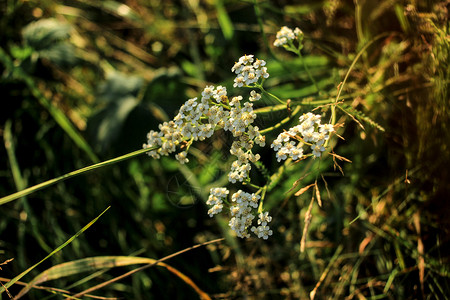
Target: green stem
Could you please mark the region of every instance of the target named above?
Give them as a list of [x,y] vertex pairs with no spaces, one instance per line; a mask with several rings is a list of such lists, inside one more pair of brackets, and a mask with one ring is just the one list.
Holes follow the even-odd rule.
[[55,178],[25,189],[7,196],[0,198],[0,205],[13,201],[37,191],[66,180],[67,179],[77,176],[90,171],[126,160],[140,155],[150,151],[159,148],[154,146],[153,148],[141,149],[109,160],[92,165],[70,172],[59,177]]
[[247,182],[246,181],[242,182],[243,185],[247,185],[254,188],[258,190],[262,189],[262,187],[256,185],[251,183],[252,182]]
[[297,52],[297,53],[301,60],[304,68],[310,80],[311,80],[315,87],[318,94],[320,91],[320,89],[317,83],[310,72],[305,61],[305,60],[302,55],[299,49]]
[[[363,47],[358,53],[354,59],[347,72],[341,84],[336,96],[335,103],[339,102],[338,101],[344,86],[345,85],[350,73],[353,69],[356,63],[361,56],[367,49],[370,45],[371,45],[376,41],[382,38],[391,34],[392,33],[386,32],[379,35],[374,38]],[[331,123],[332,124],[334,125],[336,121],[336,115],[335,108],[334,104],[331,108],[332,112],[332,116]]]
[[265,186],[260,189],[262,190],[259,190],[257,194],[261,192],[262,192],[262,193],[259,206],[258,207],[258,214],[263,212],[263,205],[267,189],[267,185],[265,185]]
[[267,35],[265,34],[264,27],[262,20],[262,15],[258,2],[258,0],[253,0],[254,8],[255,13],[257,20],[263,39],[264,44],[267,48],[272,56],[273,57],[275,57],[270,46],[269,45]]
[[272,175],[269,182],[265,185],[266,189],[266,190],[270,192],[278,183],[281,179],[281,178],[285,171],[287,167],[292,161],[292,159],[290,158],[288,158],[283,165],[280,166],[277,172]]
[[263,88],[262,83],[261,85],[259,84],[255,84],[255,88],[259,88],[263,94],[264,93],[265,93],[273,98],[278,102],[282,104],[286,104],[286,102],[282,100],[273,94],[267,91]]
[[262,130],[260,130],[260,134],[264,134],[273,130],[274,130],[283,125],[291,120],[293,116],[294,116],[300,111],[301,107],[302,106],[297,106],[292,113],[291,116],[288,117],[282,120],[278,123],[273,126],[270,127]]

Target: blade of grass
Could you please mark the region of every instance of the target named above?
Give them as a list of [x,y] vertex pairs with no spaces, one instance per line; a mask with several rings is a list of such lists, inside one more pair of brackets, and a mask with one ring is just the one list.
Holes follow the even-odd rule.
[[383,290],[383,293],[387,293],[392,285],[393,282],[396,276],[399,272],[399,269],[397,268],[393,270],[388,279]]
[[[164,261],[199,247],[214,243],[216,243],[224,240],[224,238],[220,238],[199,244],[193,246],[182,250],[157,260],[153,263],[145,265],[136,269],[130,271],[122,275],[95,286],[73,296],[74,297],[80,297],[95,290],[99,289],[110,284],[120,280],[133,274],[153,266]],[[208,295],[204,294],[209,298],[201,298],[204,299],[210,299]]]
[[342,246],[344,245],[339,245],[330,261],[313,290],[310,293],[310,299],[312,300],[314,299],[318,289],[319,288],[321,284],[325,279],[332,267],[339,257],[344,247]]
[[189,277],[167,264],[159,262],[155,259],[141,257],[119,256],[100,256],[98,257],[89,257],[56,265],[39,274],[22,289],[16,297],[17,300],[22,297],[38,284],[52,280],[59,279],[81,273],[126,266],[138,264],[146,264],[157,265],[165,268],[179,277],[197,291],[205,299],[209,298],[202,295],[206,295]]
[[55,178],[33,186],[23,190],[4,197],[0,198],[0,205],[13,201],[37,191],[63,181],[72,177],[80,175],[87,172],[119,162],[125,160],[129,159],[150,151],[156,149],[157,147],[152,148],[141,149],[118,157],[102,162],[92,165],[76,170]]
[[39,265],[46,260],[61,250],[66,246],[69,244],[79,236],[97,221],[110,207],[108,207],[99,215],[94,219],[91,221],[86,225],[79,231],[65,242],[54,250],[44,258],[40,261],[23,272],[22,273],[15,277],[0,289],[0,295],[8,288],[12,286],[12,285]]
[[[11,126],[12,128],[12,121],[8,120],[5,124],[4,131],[4,139],[5,147],[10,165],[11,170],[13,177],[17,190],[22,190],[26,188],[27,184],[26,178],[23,177],[17,158],[15,154],[15,148],[13,136]],[[23,206],[32,226],[31,227],[34,236],[37,240],[39,244],[46,252],[50,252],[52,250],[47,244],[44,240],[42,236],[38,231],[38,226],[37,221],[33,214],[26,198],[22,196],[21,203]],[[24,225],[22,221],[20,226]]]
[[[36,285],[32,287],[35,289],[44,290],[55,295],[62,295],[66,296],[72,294],[66,289],[62,289],[46,286],[38,286]],[[110,297],[94,296],[96,295],[87,294],[86,297],[93,298],[93,299],[112,300],[117,300],[120,298],[113,297],[115,298]],[[20,281],[18,281],[14,284],[22,286],[27,286],[28,283]],[[8,282],[11,280],[6,278],[0,277],[0,284],[4,284],[1,282]],[[10,298],[13,299],[13,297],[11,294]]]
[[233,24],[232,23],[230,17],[229,17],[225,8],[222,0],[216,0],[215,2],[218,20],[220,26],[225,39],[230,40],[232,39],[234,32]]

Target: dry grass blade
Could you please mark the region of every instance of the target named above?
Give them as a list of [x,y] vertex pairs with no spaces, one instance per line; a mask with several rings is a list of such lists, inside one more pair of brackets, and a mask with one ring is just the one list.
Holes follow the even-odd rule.
[[[0,283],[6,292],[8,296],[8,297],[12,299],[13,298],[9,291],[8,290],[3,284],[4,283],[0,281]],[[12,261],[15,258],[10,258],[12,259],[9,259],[1,263],[0,262],[0,266],[5,265]],[[1,270],[2,270],[1,266],[0,269]]]
[[323,175],[322,173],[321,175],[322,179],[325,184],[325,186],[327,193],[329,201],[331,199],[331,195],[328,187],[328,184]]
[[41,264],[43,262],[52,256],[60,251],[74,240],[79,236],[97,221],[110,207],[107,207],[101,214],[91,221],[86,225],[79,231],[65,242],[58,247],[40,261],[18,275],[12,279],[4,286],[0,290],[0,294],[19,280],[24,276]]
[[353,162],[344,157],[340,156],[333,152],[328,153],[333,156],[334,168],[334,169],[338,168],[342,175],[344,176],[344,173],[342,167],[336,162],[336,158],[342,161],[345,161],[351,163]]
[[331,259],[328,265],[322,274],[314,289],[310,292],[310,299],[312,300],[314,299],[318,289],[322,283],[325,279],[332,267],[336,261],[339,257],[343,249],[343,246],[341,245],[340,244],[335,253]]
[[[62,278],[81,273],[93,271],[137,264],[147,264],[143,267],[157,265],[165,268],[176,275],[194,289],[199,295],[201,299],[210,299],[208,295],[204,292],[187,276],[176,269],[166,264],[150,258],[121,256],[105,256],[103,257],[91,257],[61,264],[54,266],[40,274],[25,286],[15,298],[18,299],[25,295],[30,289],[35,288],[39,284],[48,281]],[[71,300],[88,294],[83,292],[81,295],[67,296]]]
[[311,184],[307,186],[302,188],[294,194],[296,195],[294,196],[299,196],[303,194],[305,192],[310,188],[313,186],[315,186],[315,183]]
[[[0,262],[0,266],[5,265],[14,260],[14,258],[10,258],[12,259],[7,259],[7,260],[1,263]],[[1,266],[0,269],[1,270],[2,270]]]
[[292,187],[285,193],[290,193],[294,188],[298,186],[298,185],[304,178],[310,174],[310,172],[308,172],[300,178],[295,181],[292,185]]
[[[66,295],[70,295],[71,293],[70,291],[62,289],[46,286],[35,285],[34,287],[33,285],[33,289],[45,290],[53,293]],[[106,297],[87,294],[85,296],[93,299],[108,300],[117,300],[120,298],[112,297]],[[22,286],[26,286],[29,284],[28,283],[20,281],[18,281],[14,284]],[[3,282],[8,282],[11,280],[6,278],[0,277],[0,284],[4,285],[3,284]],[[11,299],[13,298],[11,294],[8,293]]]
[[365,129],[361,122],[358,122],[360,121],[356,119],[353,115],[348,112],[343,108],[341,106],[337,106],[341,111],[345,113],[352,118],[352,120],[358,124],[361,128],[361,129],[365,131]]
[[317,184],[317,179],[315,182],[315,191],[316,197],[319,207],[322,207],[321,195],[320,194],[319,188]]
[[425,271],[424,250],[424,245],[421,237],[420,212],[418,210],[413,216],[413,218],[414,226],[418,235],[417,248],[417,250],[419,254],[418,261],[419,277],[422,293],[423,298],[425,298],[424,289],[424,277]]
[[342,161],[346,161],[347,162],[352,163],[352,161],[342,156],[338,155],[335,153],[330,153],[331,156],[332,154],[332,156],[337,158]]
[[[145,269],[153,266],[157,264],[162,265],[161,262],[169,259],[184,253],[202,246],[219,242],[224,240],[224,238],[220,238],[199,244],[193,246],[179,251],[158,260],[154,260],[154,262],[150,264],[145,265],[134,270],[128,272],[122,275],[100,284],[90,288],[84,291],[73,296],[74,297],[81,297],[86,294],[120,280],[133,274]],[[200,298],[205,300],[210,298],[208,294],[201,292],[199,294]],[[193,287],[196,291],[200,290]],[[185,283],[190,284],[189,281]],[[185,278],[180,278],[183,279]]]
[[312,214],[311,213],[314,201],[314,195],[313,195],[307,211],[305,215],[305,222],[301,240],[300,245],[300,251],[303,253],[305,251],[306,241],[308,230],[311,222],[312,216]]
[[13,297],[9,291],[0,280],[0,283],[6,292],[9,298],[12,299],[13,299]]

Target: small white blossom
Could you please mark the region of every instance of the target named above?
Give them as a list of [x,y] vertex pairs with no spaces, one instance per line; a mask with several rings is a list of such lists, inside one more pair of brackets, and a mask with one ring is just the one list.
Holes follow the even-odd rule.
[[206,204],[212,206],[208,211],[208,213],[210,217],[221,212],[223,208],[223,201],[227,196],[230,192],[225,188],[213,188],[210,190],[210,194]]
[[274,46],[279,47],[287,45],[291,42],[295,40],[302,40],[303,38],[303,33],[299,28],[295,28],[295,30],[294,31],[286,26],[284,26],[277,32],[276,37],[276,39],[273,44]]
[[261,213],[259,214],[259,218],[257,222],[259,226],[255,227],[254,225],[251,229],[251,231],[255,233],[258,237],[258,238],[262,238],[266,240],[273,234],[273,232],[267,224],[271,222],[272,221],[272,217],[268,215],[268,212],[264,212],[266,213]]
[[[273,142],[271,146],[277,153],[276,154],[277,161],[285,160],[289,157],[294,160],[302,158],[305,150],[303,148],[304,144],[310,145],[311,150],[314,158],[320,157],[322,153],[326,150],[324,146],[326,142],[330,137],[330,133],[334,132],[334,126],[331,124],[321,124],[321,116],[309,112],[299,117],[300,124],[291,128],[286,132],[281,132]],[[299,142],[292,141],[291,139],[297,140]]]
[[177,156],[175,156],[178,161],[182,164],[188,163],[189,161],[189,159],[187,157],[187,153],[188,152],[185,151],[181,152],[177,154],[175,155]]
[[261,78],[268,78],[269,74],[266,67],[264,67],[266,63],[264,60],[260,60],[258,59],[254,60],[253,55],[245,55],[240,58],[238,62],[237,61],[231,70],[237,75],[232,86],[236,87],[249,86],[257,82]]

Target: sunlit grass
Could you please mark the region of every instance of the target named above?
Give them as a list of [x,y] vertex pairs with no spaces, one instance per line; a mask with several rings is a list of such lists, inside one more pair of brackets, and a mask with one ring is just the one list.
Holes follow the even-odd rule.
[[[58,1],[7,3],[0,30],[1,89],[12,108],[5,104],[0,132],[3,136],[0,199],[0,272],[4,284],[12,297],[21,293],[18,284],[27,284],[27,296],[38,300],[51,294],[78,296],[98,286],[97,296],[140,299],[182,296],[175,291],[186,291],[186,297],[246,298],[355,299],[449,299],[449,280],[448,230],[449,132],[448,4],[443,1],[402,4],[342,1],[307,2],[283,6],[276,2],[250,1],[183,2],[157,1],[96,2],[83,0],[70,3]],[[157,162],[143,155],[147,150],[140,150],[147,131],[172,118],[184,100],[198,96],[206,84],[221,84],[232,90],[233,79],[230,68],[239,56],[252,53],[266,60],[271,76],[263,83],[267,93],[256,107],[258,125],[270,140],[293,125],[298,116],[320,106],[315,112],[325,114],[333,124],[342,124],[337,133],[344,138],[329,142],[334,152],[323,159],[277,164],[274,153],[261,148],[262,164],[251,173],[256,181],[242,188],[264,186],[264,206],[271,212],[273,235],[269,240],[239,240],[230,232],[227,217],[210,219],[205,212],[209,188],[227,184],[230,137],[218,130],[213,141],[193,144],[191,163],[182,167],[169,157]],[[300,59],[272,46],[276,31],[282,26],[300,27],[306,35]],[[126,269],[134,275],[121,277],[113,268],[121,260],[148,266],[181,249],[210,241],[206,248],[187,252],[170,262],[166,269]],[[61,23],[60,32],[56,29],[47,37],[52,43],[33,44],[33,38],[22,35],[22,29],[33,21],[51,18]],[[102,218],[55,255],[54,250],[108,206],[112,206]],[[59,272],[44,290],[28,288],[54,270]],[[77,278],[68,276],[70,266],[89,272]],[[109,262],[101,267],[83,263],[91,261]],[[27,270],[36,280],[18,275]],[[49,258],[40,265],[33,265],[44,257]],[[57,35],[69,27],[68,35]]]

